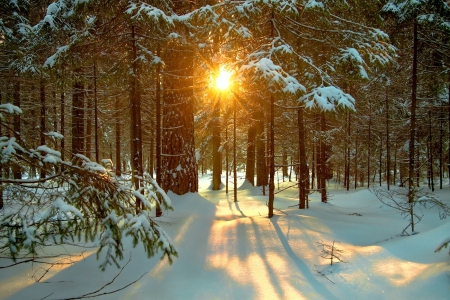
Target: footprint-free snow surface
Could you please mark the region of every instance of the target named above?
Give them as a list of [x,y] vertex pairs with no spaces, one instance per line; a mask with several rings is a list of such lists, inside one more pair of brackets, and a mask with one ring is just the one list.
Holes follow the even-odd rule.
[[[37,282],[49,265],[25,264],[0,270],[0,299],[62,299],[80,296],[100,290],[92,295],[104,294],[100,299],[391,299],[450,299],[450,273],[448,248],[435,253],[435,248],[450,235],[450,219],[440,220],[437,209],[422,209],[424,217],[415,230],[420,233],[410,236],[400,236],[408,222],[399,213],[383,204],[367,189],[344,191],[333,184],[329,185],[330,201],[322,204],[317,193],[310,195],[310,208],[302,211],[295,206],[298,202],[295,189],[286,189],[275,196],[275,217],[267,219],[267,196],[262,196],[262,190],[239,180],[238,202],[234,202],[232,184],[228,196],[224,190],[210,191],[211,176],[205,175],[200,179],[200,193],[179,196],[169,193],[174,209],[161,218],[162,226],[171,237],[180,255],[170,266],[167,260],[159,260],[161,252],[149,260],[141,245],[134,248],[130,240],[125,241],[125,255],[121,266],[130,261],[120,274],[116,266],[110,266],[103,273],[98,267],[99,263],[96,259],[96,248],[65,247],[66,253],[72,255],[70,265],[66,256]],[[333,245],[333,240],[339,258],[345,262],[329,264],[331,260],[320,257],[323,245]],[[450,191],[448,187],[436,193],[442,201],[450,205]],[[0,259],[1,266],[12,264],[7,259]],[[280,183],[280,190],[293,183]],[[61,249],[46,249],[50,254]],[[115,281],[101,289],[116,276]]]

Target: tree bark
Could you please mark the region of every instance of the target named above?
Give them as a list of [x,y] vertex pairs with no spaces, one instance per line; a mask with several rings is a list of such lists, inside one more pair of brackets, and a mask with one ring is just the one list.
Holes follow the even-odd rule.
[[[418,26],[417,21],[414,17],[413,34],[413,51],[412,74],[412,89],[411,96],[410,119],[410,130],[409,153],[409,161],[408,194],[408,199],[409,203],[413,203],[415,199],[415,189],[414,185],[415,167],[415,135],[416,127],[415,129],[416,115],[416,106],[417,98],[416,100],[417,84],[417,56],[418,40],[417,36],[418,32]],[[412,232],[414,232],[414,228],[412,228]]]
[[120,113],[119,100],[116,96],[115,101],[115,111],[116,109],[115,118],[115,149],[116,147],[115,152],[116,156],[115,160],[116,164],[115,172],[116,176],[121,176],[122,174],[121,161],[121,128]]
[[84,88],[81,82],[76,81],[73,87],[74,89],[72,99],[72,155],[79,154],[84,154]]
[[212,124],[212,157],[213,163],[212,190],[220,190],[221,183],[222,156],[220,151],[221,141],[221,136],[220,113],[220,104],[221,96],[219,92],[218,98],[213,108],[211,126]]
[[[62,90],[61,92],[60,97],[60,111],[61,115],[60,120],[60,132],[63,137],[62,138],[60,143],[61,147],[61,158],[64,162],[65,158],[65,136],[64,138],[65,132],[65,94]],[[62,164],[61,166],[61,171],[65,170],[64,169],[64,167]]]
[[305,209],[306,205],[306,196],[307,180],[308,172],[306,160],[305,138],[304,117],[304,108],[300,107],[297,112],[298,116],[297,118],[298,126],[298,136],[299,158],[298,157],[299,165],[299,176],[298,180],[299,184],[299,209]]
[[275,149],[274,134],[274,96],[275,95],[271,94],[270,103],[270,113],[269,136],[270,136],[269,143],[269,196],[268,205],[269,209],[268,216],[270,218],[273,216],[274,196],[275,185],[274,184],[275,169],[274,162]]
[[386,173],[387,189],[390,190],[391,176],[390,172],[391,168],[390,163],[390,138],[389,117],[389,97],[388,88],[386,85],[385,97],[385,101],[386,121]]
[[165,103],[163,117],[162,150],[162,160],[161,164],[162,176],[162,187],[166,192],[170,190],[176,194],[181,195],[190,192],[194,192],[198,191],[198,178],[195,152],[194,131],[194,115],[193,78],[193,68],[194,52],[189,46],[183,45],[173,45],[166,50],[165,56],[166,70],[164,78],[164,83]]
[[258,111],[256,115],[257,116],[256,127],[256,165],[257,181],[256,186],[263,186],[267,184],[265,156],[264,133],[264,115],[262,111]]
[[[98,129],[98,108],[97,87],[97,68],[95,60],[94,63],[94,67],[93,65],[94,71],[94,122],[95,142],[95,156],[96,162],[99,162],[99,150]],[[116,163],[120,164],[120,160]]]
[[[43,80],[41,80],[40,85],[40,105],[41,103],[40,110],[40,144],[42,145],[46,145],[45,137],[46,127],[46,106],[45,99],[46,95],[45,90],[45,85]],[[40,178],[45,178],[46,176],[46,171],[44,166],[42,166],[40,170]]]
[[246,167],[246,179],[253,187],[255,184],[255,154],[256,132],[256,128],[254,124],[254,122],[252,122],[249,127],[248,130],[247,156]]
[[[131,140],[132,140],[131,147],[131,154],[132,158],[131,162],[132,172],[132,180],[135,190],[140,189],[143,172],[143,165],[142,142],[141,106],[141,95],[140,86],[138,78],[137,53],[135,26],[131,26],[132,51],[131,55],[132,67],[132,72],[130,80],[130,98]],[[136,197],[136,213],[139,213],[141,209],[141,202],[140,198]]]
[[320,177],[321,201],[325,203],[327,202],[326,187],[326,173],[327,167],[325,149],[324,133],[326,129],[325,116],[325,114],[322,110],[320,119],[321,121],[321,128],[320,149]]
[[93,103],[92,98],[93,94],[92,90],[92,86],[88,86],[88,98],[86,102],[86,130],[85,137],[86,149],[85,156],[90,159],[92,159],[91,155],[92,141],[92,128],[93,130],[92,117]]
[[439,122],[440,131],[439,140],[439,169],[440,185],[440,189],[442,189],[443,185],[443,118],[444,118],[442,105],[441,103]]
[[[14,114],[13,119],[13,123],[14,137],[15,137],[17,141],[19,141],[21,137],[21,116],[18,114]],[[19,80],[18,80],[14,83],[13,92],[13,102],[15,106],[20,107],[21,103],[21,97],[20,99],[21,93],[21,84]],[[20,165],[13,163],[11,167],[12,167],[13,177],[15,179],[20,179],[22,178],[21,169]]]

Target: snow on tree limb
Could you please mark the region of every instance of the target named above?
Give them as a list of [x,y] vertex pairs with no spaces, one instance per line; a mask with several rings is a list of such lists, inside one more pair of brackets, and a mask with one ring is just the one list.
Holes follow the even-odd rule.
[[331,85],[326,87],[320,87],[313,89],[313,91],[299,98],[298,102],[304,102],[306,107],[310,109],[316,107],[328,111],[334,110],[338,107],[346,108],[351,110],[355,110],[354,104],[356,100],[349,94],[345,93],[340,89]]

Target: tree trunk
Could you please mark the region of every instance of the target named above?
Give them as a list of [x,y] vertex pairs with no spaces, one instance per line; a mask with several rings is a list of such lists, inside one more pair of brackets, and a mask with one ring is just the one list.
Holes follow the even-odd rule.
[[431,114],[431,110],[428,111],[429,123],[429,138],[428,142],[429,154],[429,163],[428,161],[429,169],[429,186],[432,190],[433,193],[434,191],[434,180],[433,161],[433,156],[432,137],[432,132],[431,121],[432,123]]
[[[161,157],[161,117],[162,113],[161,108],[161,65],[157,63],[156,70],[156,79],[155,81],[156,85],[155,89],[156,89],[155,101],[156,101],[155,105],[156,125],[155,123],[156,131],[156,140],[155,144],[156,148],[156,181],[159,186],[162,186]],[[162,215],[162,210],[161,208],[157,203],[156,208],[156,216],[158,217]],[[159,58],[161,55],[160,45],[158,44],[156,53]]]
[[312,147],[312,166],[311,183],[311,189],[314,189],[315,186],[316,174],[317,156],[316,151],[316,145],[315,140],[313,140]]
[[256,165],[257,181],[256,186],[263,186],[267,184],[266,179],[267,179],[266,174],[266,167],[264,137],[264,115],[262,111],[258,111],[256,115],[257,116],[256,127]]
[[165,103],[163,117],[162,152],[161,173],[162,181],[162,187],[166,192],[170,190],[176,194],[181,195],[190,192],[194,192],[198,191],[198,178],[195,151],[194,130],[193,68],[194,52],[189,46],[182,45],[174,45],[165,52],[166,72],[169,75],[164,78]]
[[269,209],[268,216],[270,218],[273,216],[274,196],[275,187],[274,182],[275,171],[274,160],[275,153],[274,130],[274,96],[275,95],[271,94],[270,103],[270,113],[269,136],[270,136],[269,143],[269,196],[268,205]]
[[[135,27],[131,25],[132,51],[132,55],[131,59],[132,63],[132,72],[130,80],[130,108],[131,117],[130,115],[131,123],[131,154],[132,180],[135,190],[139,189],[141,185],[141,179],[143,175],[143,165],[142,142],[141,106],[141,95],[137,62],[137,51]],[[139,197],[136,197],[136,213],[139,213],[141,209],[141,201]]]
[[304,108],[300,107],[297,112],[298,114],[297,123],[298,121],[298,137],[299,157],[298,162],[299,160],[299,178],[298,183],[299,181],[299,209],[305,209],[306,205],[306,188],[308,172],[307,169],[306,157],[305,140],[304,116]]
[[246,172],[246,180],[253,186],[254,186],[255,180],[254,182],[255,172],[255,156],[256,128],[254,124],[254,122],[252,122],[248,129],[248,136],[247,151]]
[[119,100],[117,96],[115,99],[115,111],[116,109],[115,118],[115,133],[116,159],[115,157],[116,167],[115,172],[116,176],[121,176],[122,174],[121,161],[121,136],[120,113]]
[[[97,87],[97,70],[96,63],[94,60],[94,67],[93,65],[94,71],[94,122],[95,142],[95,158],[96,162],[99,162],[99,150],[98,129],[98,108]],[[120,165],[120,161],[116,162]]]
[[348,119],[347,125],[347,129],[346,148],[347,148],[346,155],[346,190],[349,191],[350,183],[350,123],[351,119],[350,112],[347,112],[347,121]]
[[74,89],[72,99],[72,155],[79,154],[84,154],[84,88],[81,82],[77,81],[74,84]]
[[233,167],[234,187],[234,202],[237,202],[237,148],[236,143],[237,139],[237,135],[236,131],[237,127],[237,101],[236,97],[234,97],[233,106],[233,120],[234,118],[233,127]]
[[[448,136],[449,140],[448,155],[448,176],[450,179],[450,74],[449,72],[448,83],[449,83],[448,86]],[[449,179],[449,183],[450,185],[450,181]]]
[[[410,130],[409,153],[409,166],[408,189],[408,199],[409,203],[413,203],[415,199],[415,189],[413,180],[415,175],[415,135],[416,127],[415,129],[416,115],[416,108],[417,74],[417,55],[418,41],[417,34],[418,28],[417,21],[418,20],[414,19],[413,38],[413,49],[412,82],[411,102],[410,115]],[[414,232],[414,225],[411,231]]]
[[282,156],[282,171],[283,181],[284,183],[284,178],[288,176],[288,156],[286,151],[284,149]]
[[355,160],[354,175],[354,187],[355,191],[357,187],[358,173],[358,131],[355,136],[355,155],[354,162]]
[[221,135],[220,112],[220,105],[221,95],[219,94],[216,102],[213,108],[211,124],[212,126],[212,157],[213,163],[212,186],[212,190],[220,190],[221,183],[222,156],[220,151],[221,141]]
[[86,130],[85,137],[86,149],[85,156],[90,159],[92,159],[91,155],[92,141],[92,126],[93,128],[92,119],[92,115],[93,103],[92,98],[93,94],[92,90],[92,86],[88,86],[88,98],[86,102]]
[[[46,97],[45,90],[45,85],[43,80],[41,80],[40,85],[40,105],[41,103],[40,112],[40,144],[42,145],[46,145],[45,137],[46,127],[46,112],[45,95]],[[45,168],[43,165],[40,170],[40,178],[44,178],[46,177],[46,173]],[[46,155],[43,152],[42,155]]]
[[[19,141],[21,137],[21,116],[18,114],[14,114],[13,119],[13,123],[14,137],[15,137],[17,141]],[[21,83],[18,79],[14,84],[13,93],[13,102],[15,106],[20,107],[21,103],[20,94]],[[13,178],[16,179],[20,179],[22,178],[21,169],[20,165],[13,163],[12,166]]]
[[[60,111],[61,115],[60,122],[60,132],[63,137],[62,138],[60,143],[61,147],[61,158],[64,162],[65,158],[65,136],[64,138],[65,132],[65,94],[62,90],[61,92],[60,97]],[[62,164],[61,166],[61,171],[65,170],[64,169],[64,167]]]
[[382,142],[383,140],[381,132],[380,135],[380,141],[379,158],[379,186],[383,185],[382,184],[382,171],[383,167],[382,160],[383,144]]
[[387,189],[390,190],[391,177],[390,170],[391,172],[390,159],[390,145],[389,116],[389,100],[388,87],[386,86],[385,104],[386,116],[386,173]]
[[[4,189],[3,185],[4,184],[0,183],[0,211],[4,206],[3,189]],[[0,177],[3,177],[3,166],[1,162],[0,165]],[[3,104],[2,100],[2,96],[3,94],[1,90],[0,91],[0,105]],[[4,136],[3,135],[1,123],[0,125],[0,137]]]
[[327,167],[325,152],[325,148],[324,133],[326,129],[325,124],[326,126],[325,119],[325,114],[322,110],[321,115],[321,128],[320,149],[320,177],[321,201],[325,203],[327,202],[326,187],[326,165]]
[[439,169],[440,185],[440,189],[442,189],[443,185],[443,120],[444,116],[443,113],[442,102],[441,104],[440,114],[439,121],[440,132],[439,139]]
[[370,168],[371,150],[371,111],[371,106],[369,102],[369,111],[370,111],[369,115],[368,134],[368,147],[367,166],[367,188],[371,187],[370,186]]

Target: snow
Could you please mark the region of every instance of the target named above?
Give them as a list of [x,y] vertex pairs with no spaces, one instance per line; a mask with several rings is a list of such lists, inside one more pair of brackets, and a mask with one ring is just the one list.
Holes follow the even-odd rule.
[[[169,193],[174,210],[160,218],[161,229],[155,229],[163,237],[162,242],[166,247],[170,236],[179,254],[171,266],[157,255],[149,260],[142,246],[133,247],[131,237],[124,240],[124,257],[132,259],[120,276],[102,292],[116,290],[143,276],[140,280],[124,289],[101,298],[106,299],[146,299],[151,294],[153,299],[448,299],[448,275],[450,271],[448,251],[433,252],[438,246],[449,240],[450,220],[440,220],[436,209],[424,210],[422,222],[417,225],[419,234],[411,236],[399,236],[406,221],[394,210],[382,205],[368,189],[345,191],[331,181],[329,185],[330,203],[321,203],[318,193],[310,194],[310,210],[300,210],[295,206],[298,202],[295,189],[289,189],[275,195],[276,215],[271,219],[267,218],[267,196],[263,196],[259,187],[253,187],[238,173],[238,202],[234,202],[231,183],[228,196],[224,191],[213,191],[208,188],[211,182],[211,175],[200,176],[199,193],[189,193],[182,196]],[[119,270],[111,265],[103,273],[99,268],[100,262],[96,260],[95,250],[66,246],[64,250],[71,254],[72,265],[53,266],[40,283],[34,282],[32,275],[40,271],[31,265],[23,264],[0,272],[0,299],[59,299],[79,296],[96,290],[115,277]],[[344,251],[341,256],[346,263],[332,264],[319,256],[321,249],[317,242],[332,244],[334,240],[337,248]],[[128,218],[134,229],[144,229],[149,225],[145,214]],[[450,204],[450,191],[448,187],[436,193],[445,203]],[[66,211],[71,209],[61,199],[56,205]],[[9,265],[12,261],[1,259],[0,266]],[[113,214],[105,220],[119,221]],[[281,182],[281,188],[293,183]]]
[[45,135],[49,136],[55,139],[63,139],[64,137],[64,136],[57,132],[47,132],[49,133],[45,133]]
[[[18,107],[10,103],[6,103],[4,104],[0,104],[0,112],[7,112],[5,113],[12,114],[22,114],[22,110]],[[2,118],[2,114],[0,113],[0,118]]]

